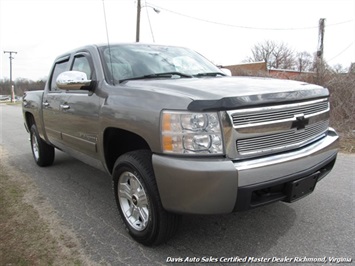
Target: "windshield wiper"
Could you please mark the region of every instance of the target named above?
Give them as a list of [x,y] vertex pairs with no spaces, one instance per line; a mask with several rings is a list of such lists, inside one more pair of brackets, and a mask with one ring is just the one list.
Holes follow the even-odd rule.
[[177,76],[185,78],[192,78],[193,76],[191,75],[178,72],[164,72],[162,73],[155,73],[141,76],[137,77],[128,78],[124,79],[121,79],[119,82],[121,83],[125,81],[132,80],[147,79],[154,78],[158,78],[163,77],[172,78],[173,76]]
[[199,73],[193,76],[198,77],[216,77],[217,75],[226,76],[224,73],[218,72],[207,72],[203,73]]

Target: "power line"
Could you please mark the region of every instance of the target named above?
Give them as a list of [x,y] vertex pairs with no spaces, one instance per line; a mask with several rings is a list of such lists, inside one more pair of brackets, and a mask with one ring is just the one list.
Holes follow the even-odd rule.
[[[149,5],[151,5],[159,9],[181,16],[200,21],[208,23],[217,25],[230,27],[237,28],[253,30],[257,30],[276,31],[281,31],[302,30],[307,30],[316,29],[319,27],[317,26],[300,27],[290,28],[271,28],[259,27],[255,27],[240,25],[231,24],[220,22],[205,19],[192,16],[178,12],[168,9],[149,3]],[[355,20],[348,20],[346,21],[340,22],[332,24],[327,25],[327,27],[330,26],[334,26],[352,22]]]
[[336,58],[342,54],[346,51],[353,45],[354,45],[354,42],[351,43],[344,49],[339,53],[330,59],[326,61],[329,62]]
[[349,20],[345,21],[336,23],[334,23],[327,25],[327,27],[332,26],[337,26],[343,24],[349,23],[355,21],[353,20]]

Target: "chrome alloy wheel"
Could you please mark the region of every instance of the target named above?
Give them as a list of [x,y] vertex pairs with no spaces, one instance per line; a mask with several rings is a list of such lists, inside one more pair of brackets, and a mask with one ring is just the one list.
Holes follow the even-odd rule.
[[39,153],[39,146],[37,138],[35,134],[33,132],[32,134],[31,142],[32,146],[33,154],[36,161],[38,161],[40,156]]
[[147,196],[143,186],[138,179],[133,173],[125,171],[121,174],[119,178],[118,187],[118,196],[120,204],[121,209],[124,215],[126,220],[129,224],[133,228],[138,231],[143,231],[147,227],[149,218],[149,205]]

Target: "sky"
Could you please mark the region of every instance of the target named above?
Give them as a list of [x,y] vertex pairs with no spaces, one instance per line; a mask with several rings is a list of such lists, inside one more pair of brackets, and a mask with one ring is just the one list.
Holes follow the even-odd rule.
[[[229,65],[242,63],[251,53],[251,48],[256,44],[269,40],[286,44],[296,52],[308,51],[312,55],[318,48],[318,26],[320,18],[325,18],[324,49],[324,58],[330,66],[340,64],[345,68],[355,61],[355,0],[146,0],[142,0],[140,42],[182,46],[194,49],[218,65]],[[10,64],[9,55],[3,51],[15,51],[12,70],[13,79],[24,78],[36,81],[47,77],[55,57],[75,48],[94,43],[107,43],[107,35],[110,43],[125,42],[135,42],[136,28],[137,0],[0,0],[0,79],[10,78]],[[106,33],[105,12],[107,24],[108,34]],[[157,14],[153,8],[160,10]]]

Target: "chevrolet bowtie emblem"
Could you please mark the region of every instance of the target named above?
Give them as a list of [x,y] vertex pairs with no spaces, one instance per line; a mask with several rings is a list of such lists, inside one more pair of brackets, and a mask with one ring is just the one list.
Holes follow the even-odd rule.
[[296,121],[293,122],[291,128],[295,128],[296,130],[296,132],[301,132],[305,130],[306,125],[308,125],[309,121],[309,119],[306,119],[304,115],[302,114],[295,116],[296,120]]

